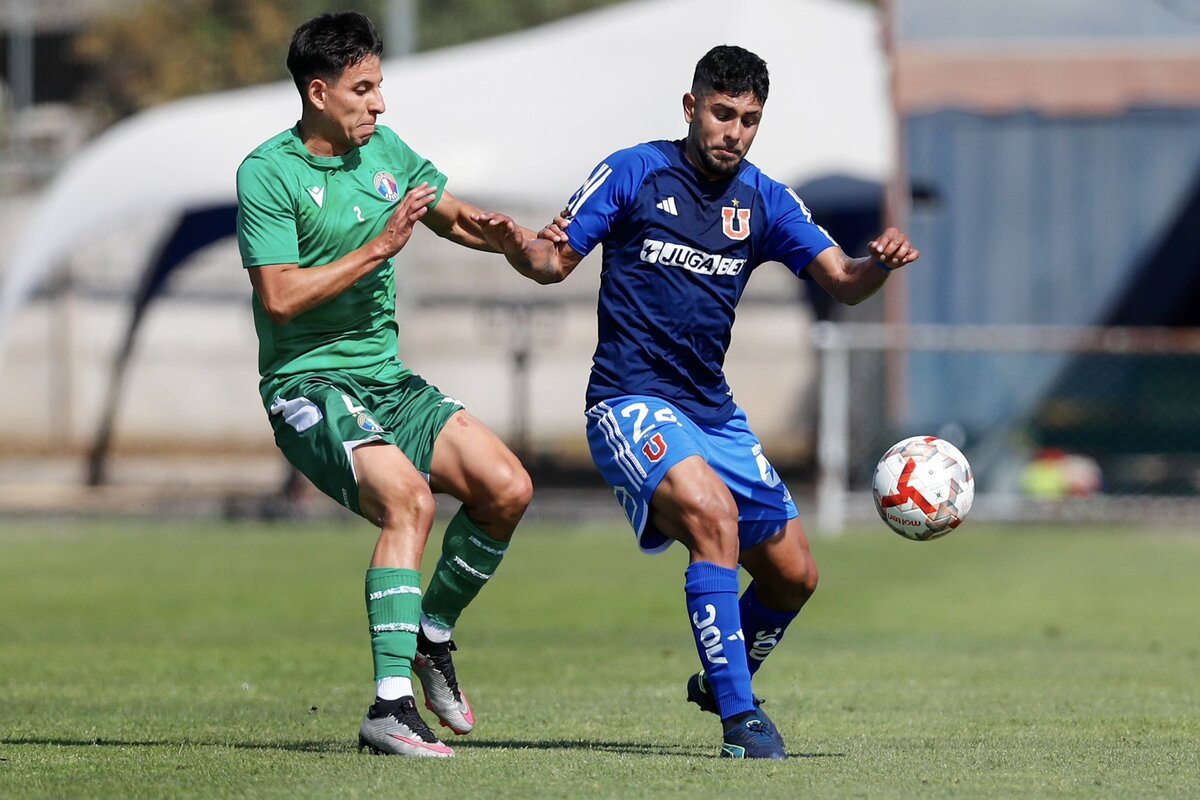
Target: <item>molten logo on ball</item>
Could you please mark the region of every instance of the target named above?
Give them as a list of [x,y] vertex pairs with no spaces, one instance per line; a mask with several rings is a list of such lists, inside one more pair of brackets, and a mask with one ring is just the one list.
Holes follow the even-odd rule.
[[974,480],[969,463],[958,449],[944,440],[929,435],[907,438],[888,449],[877,465],[873,481],[873,492],[876,508],[881,517],[894,531],[907,538],[922,541],[938,538],[948,533],[961,523],[969,511],[974,497]]

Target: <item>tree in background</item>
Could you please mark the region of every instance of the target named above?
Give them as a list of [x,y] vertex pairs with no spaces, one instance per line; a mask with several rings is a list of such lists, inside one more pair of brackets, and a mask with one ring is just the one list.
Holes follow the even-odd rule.
[[324,4],[310,0],[151,0],[114,11],[77,37],[75,45],[79,58],[92,65],[94,78],[84,87],[83,98],[103,125],[143,109],[187,96],[273,81],[287,77],[284,56],[295,21],[319,12]]
[[419,24],[418,49],[423,50],[444,47],[533,27],[566,16],[614,4],[616,0],[418,0]]
[[[322,0],[149,0],[120,8],[78,36],[74,45],[79,58],[88,64],[91,77],[81,94],[101,127],[143,109],[188,96],[287,79],[285,54],[294,27],[313,15],[336,8],[358,10],[370,16],[382,28],[387,18],[388,0],[337,2]],[[608,0],[415,0],[417,24],[416,50],[427,50],[514,31],[615,2]]]

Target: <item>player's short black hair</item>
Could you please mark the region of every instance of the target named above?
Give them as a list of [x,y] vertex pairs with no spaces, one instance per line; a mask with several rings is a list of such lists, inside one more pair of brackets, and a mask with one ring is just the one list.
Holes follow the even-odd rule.
[[769,76],[765,61],[755,54],[741,47],[730,45],[719,45],[707,52],[696,65],[691,91],[693,95],[700,97],[714,92],[734,97],[752,92],[762,104],[766,102],[769,90]]
[[317,77],[332,83],[336,82],[347,68],[372,55],[378,57],[382,55],[383,42],[375,27],[365,15],[352,11],[343,11],[316,16],[298,27],[292,37],[287,57],[287,67],[302,96],[306,94],[309,83]]

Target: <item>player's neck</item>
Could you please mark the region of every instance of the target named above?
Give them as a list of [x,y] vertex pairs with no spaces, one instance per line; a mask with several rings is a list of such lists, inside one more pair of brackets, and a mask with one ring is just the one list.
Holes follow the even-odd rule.
[[344,155],[351,150],[352,146],[332,139],[324,130],[320,120],[304,115],[297,124],[298,131],[300,140],[309,153],[318,157],[334,157]]
[[684,149],[684,157],[688,164],[706,181],[710,183],[714,183],[726,181],[733,177],[737,173],[716,174],[706,168],[702,159],[698,153],[694,153],[691,147],[685,142]]

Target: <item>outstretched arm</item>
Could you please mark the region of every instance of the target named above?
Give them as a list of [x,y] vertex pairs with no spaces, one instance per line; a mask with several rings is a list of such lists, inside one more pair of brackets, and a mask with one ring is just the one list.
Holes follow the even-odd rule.
[[503,253],[510,264],[521,274],[541,284],[557,283],[565,279],[582,260],[582,256],[571,248],[563,231],[567,223],[558,218],[539,232],[536,238],[504,215],[495,213],[481,213],[475,218],[483,234],[497,251]]
[[[443,190],[441,199],[423,220],[424,224],[441,237],[470,248],[491,252],[503,252],[494,240],[485,233],[480,220],[493,215],[488,214],[476,207],[454,196],[448,190]],[[512,223],[517,231],[530,238],[534,237],[534,233]]]
[[919,259],[919,252],[908,240],[905,234],[894,228],[889,228],[867,246],[871,256],[857,259],[848,256],[838,247],[829,247],[817,255],[807,268],[810,275],[836,301],[849,305],[854,305],[870,297],[885,283],[891,272]]

